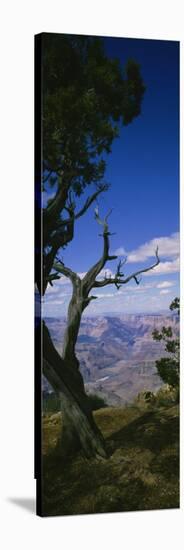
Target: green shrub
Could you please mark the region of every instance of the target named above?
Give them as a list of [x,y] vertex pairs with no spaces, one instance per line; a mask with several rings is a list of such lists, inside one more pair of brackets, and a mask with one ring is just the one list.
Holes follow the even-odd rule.
[[175,387],[175,388],[167,384],[160,388],[156,394],[156,404],[158,407],[161,406],[169,406],[175,404],[177,404],[179,400],[179,396],[178,387]]
[[178,387],[173,388],[175,387],[169,386],[168,384],[164,384],[156,393],[154,393],[150,391],[143,391],[138,394],[135,400],[135,404],[142,408],[148,408],[171,406],[174,404],[178,404],[179,398]]
[[92,410],[97,410],[101,408],[107,407],[108,406],[104,399],[98,395],[96,394],[88,394],[88,397]]
[[141,391],[137,396],[135,400],[135,403],[139,406],[144,407],[148,408],[147,407],[155,405],[156,400],[156,396],[153,392],[149,391]]
[[[174,336],[172,327],[170,326],[167,327],[163,326],[160,332],[156,328],[152,333],[153,339],[158,342],[163,341],[165,344],[165,351],[170,354],[170,356],[162,357],[156,361],[156,367],[159,375],[163,382],[173,388],[175,388],[179,398],[179,371],[180,363],[179,365],[180,345],[180,341],[179,337]],[[170,311],[176,310],[179,317],[180,306],[180,302],[179,298],[175,298],[170,305]]]

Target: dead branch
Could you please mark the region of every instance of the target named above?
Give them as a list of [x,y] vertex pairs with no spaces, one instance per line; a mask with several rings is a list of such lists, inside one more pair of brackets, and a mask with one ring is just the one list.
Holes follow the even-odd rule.
[[61,261],[58,263],[54,262],[53,267],[57,273],[60,273],[71,280],[72,283],[74,284],[78,282],[81,282],[81,280],[77,273],[73,271],[68,267],[66,267]]
[[[122,267],[122,264],[119,268],[119,263],[118,265],[116,273],[114,279],[113,277],[106,279],[108,278],[106,278],[101,281],[96,281],[95,279],[94,287],[97,288],[103,287],[110,284],[115,284],[118,289],[122,286],[120,285],[126,284],[132,279],[134,279],[137,285],[140,284],[140,280],[138,280],[138,276],[155,268],[160,262],[160,260],[158,254],[158,246],[155,252],[156,259],[156,262],[150,266],[137,271],[132,273],[128,277],[124,278],[124,274],[120,272],[120,267]],[[125,259],[123,263],[125,263]]]
[[69,218],[58,221],[57,228],[58,229],[62,227],[67,226],[74,222],[74,221],[78,219],[88,210],[91,205],[97,198],[101,193],[107,191],[108,189],[108,184],[103,184],[98,187],[97,191],[94,192],[91,196],[87,198],[83,206],[79,211],[79,212],[75,214],[75,210],[76,206],[75,202],[71,197],[71,192],[69,196],[69,201],[67,205],[65,205],[64,209],[68,212],[70,217]]
[[97,198],[101,193],[107,191],[109,187],[108,184],[103,184],[101,185],[100,185],[95,193],[89,197],[87,199],[80,211],[75,215],[75,219],[77,219],[81,217],[88,209],[91,205]]
[[113,256],[109,255],[109,251],[110,245],[109,237],[111,234],[109,231],[108,223],[108,219],[112,211],[112,209],[108,212],[104,219],[101,218],[100,219],[98,205],[95,209],[95,218],[99,224],[103,226],[103,235],[102,233],[103,241],[103,252],[101,257],[97,263],[87,272],[82,282],[83,287],[87,293],[95,286],[95,281],[97,276],[98,276],[105,265],[107,261],[115,260],[118,257],[113,255]]
[[140,275],[153,269],[160,263],[158,253],[158,246],[155,252],[156,260],[151,266],[141,269],[132,273],[126,277],[122,269],[128,258],[120,259],[117,265],[115,276],[108,277],[106,272],[104,278],[101,280],[97,280],[98,275],[99,276],[107,261],[117,259],[117,255],[109,255],[110,242],[109,238],[111,234],[109,231],[108,219],[112,211],[111,209],[103,219],[100,217],[98,207],[95,207],[95,218],[99,224],[103,226],[103,250],[102,255],[98,261],[88,271],[82,280],[81,280],[79,276],[69,268],[65,266],[63,262],[54,263],[53,267],[57,273],[62,273],[64,276],[69,277],[73,284],[73,289],[80,293],[80,301],[83,311],[92,300],[98,298],[94,296],[89,296],[90,291],[94,288],[100,288],[105,286],[114,284],[118,290],[119,290],[122,285],[127,284],[130,280],[134,279],[138,286],[140,282],[139,274]]

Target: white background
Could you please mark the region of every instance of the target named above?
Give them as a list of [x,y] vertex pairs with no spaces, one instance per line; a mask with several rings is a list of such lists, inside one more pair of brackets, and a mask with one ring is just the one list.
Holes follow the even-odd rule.
[[[1,25],[0,105],[1,109],[0,124],[1,133],[0,196],[0,234],[1,238],[0,251],[0,289],[1,293],[0,304],[1,341],[0,346],[1,371],[0,416],[1,425],[0,436],[0,483],[1,491],[0,514],[1,528],[0,532],[1,546],[5,550],[14,547],[27,550],[41,546],[46,550],[57,547],[68,550],[73,547],[82,550],[122,548],[148,550],[181,548],[182,536],[183,504],[181,510],[158,511],[63,518],[50,518],[42,519],[34,515],[35,483],[33,479],[33,54],[34,34],[44,31],[95,34],[143,38],[184,40],[183,32],[182,1],[161,0],[152,2],[142,0],[127,2],[114,0],[109,4],[107,0],[77,1],[38,1],[34,3],[18,0],[7,1],[2,8]],[[182,472],[181,494],[183,503],[183,476]]]

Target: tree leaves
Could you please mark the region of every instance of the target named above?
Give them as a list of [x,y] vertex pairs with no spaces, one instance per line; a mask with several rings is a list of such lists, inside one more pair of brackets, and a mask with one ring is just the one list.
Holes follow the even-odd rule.
[[105,169],[105,162],[99,157],[104,153],[110,153],[113,140],[119,133],[119,123],[129,124],[139,113],[145,88],[140,75],[139,67],[134,61],[130,60],[127,65],[123,77],[123,71],[119,61],[107,57],[104,52],[104,40],[100,38],[65,35],[49,35],[45,34],[43,40],[43,156],[44,166],[58,174],[62,171],[64,176],[72,166],[73,175],[71,185],[78,196],[86,185],[102,180]]
[[[152,332],[153,339],[157,341],[165,341],[165,351],[171,354],[171,357],[163,357],[156,361],[157,370],[159,374],[163,381],[171,386],[175,387],[179,387],[179,362],[180,342],[179,338],[170,339],[173,337],[173,331],[171,327],[167,327],[163,326],[160,332],[156,329]],[[171,311],[177,309],[179,314],[180,302],[178,297],[171,302],[170,307]]]

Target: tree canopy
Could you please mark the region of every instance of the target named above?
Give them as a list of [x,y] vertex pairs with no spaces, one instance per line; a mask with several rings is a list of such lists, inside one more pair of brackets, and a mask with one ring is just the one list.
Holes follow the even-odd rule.
[[[42,96],[41,114],[42,118],[42,185],[43,195],[41,220],[43,232],[41,246],[36,247],[36,252],[41,256],[36,263],[36,281],[40,295],[44,295],[48,284],[59,278],[61,274],[70,278],[73,286],[73,292],[69,307],[62,356],[55,349],[46,324],[39,325],[37,330],[39,342],[42,330],[43,350],[43,373],[55,391],[62,396],[62,435],[63,449],[67,450],[80,444],[86,456],[97,456],[106,457],[105,443],[100,431],[95,423],[80,371],[75,349],[82,313],[94,297],[89,294],[92,288],[114,283],[118,288],[133,277],[138,285],[139,271],[125,278],[122,269],[122,262],[118,263],[116,274],[112,281],[106,278],[99,281],[98,276],[105,263],[116,258],[109,255],[109,232],[107,219],[109,214],[102,220],[97,209],[95,215],[97,221],[103,228],[103,250],[101,258],[89,270],[83,280],[77,274],[65,266],[59,254],[59,250],[64,247],[73,239],[76,220],[84,215],[100,194],[108,189],[108,184],[105,180],[106,159],[111,150],[112,142],[119,134],[121,125],[127,126],[140,112],[142,99],[145,89],[138,65],[134,60],[129,60],[123,70],[119,59],[112,59],[106,54],[103,38],[68,35],[43,34],[41,38]],[[89,197],[80,199],[86,188],[90,188]],[[152,269],[159,261],[156,250],[156,264],[144,270]]]
[[[41,290],[41,280],[37,281],[39,290],[43,295],[47,287],[48,282],[52,283],[54,276],[52,272],[53,264],[58,250],[73,239],[75,219],[82,216],[99,194],[108,189],[108,184],[104,181],[105,167],[105,158],[110,151],[113,140],[118,136],[121,124],[128,125],[140,112],[142,99],[145,89],[138,65],[135,61],[129,60],[123,70],[119,59],[111,59],[105,54],[103,38],[69,35],[43,34],[42,51],[42,130],[43,136],[42,159],[42,189],[46,191],[49,199],[43,209],[43,284]],[[92,183],[95,187],[79,211],[76,211],[77,205],[76,200],[84,191]]]
[[[169,354],[167,357],[163,357],[156,361],[156,365],[158,373],[162,380],[170,386],[175,387],[179,389],[179,360],[180,342],[179,337],[175,337],[173,334],[173,330],[171,326],[167,327],[163,326],[160,332],[156,329],[152,333],[154,340],[159,341],[163,341],[165,344],[165,351]],[[175,310],[179,316],[180,306],[180,301],[178,297],[171,302],[170,307],[171,312]]]
[[95,37],[56,35],[45,34],[43,41],[43,169],[46,178],[50,174],[48,181],[52,184],[55,179],[50,178],[53,174],[68,182],[76,194],[80,195],[85,186],[92,183],[98,183],[103,179],[105,164],[101,157],[102,153],[109,153],[113,140],[119,133],[118,123],[129,124],[140,112],[141,102],[145,88],[140,75],[139,67],[133,60],[129,60],[123,71],[119,59],[111,59],[105,54],[103,39]]

